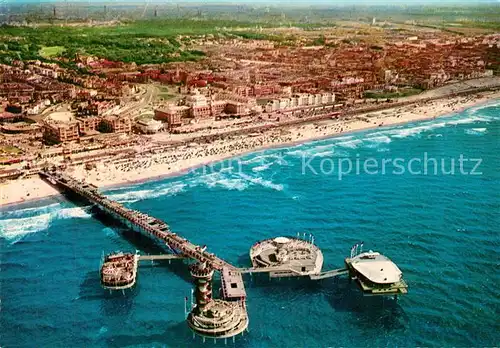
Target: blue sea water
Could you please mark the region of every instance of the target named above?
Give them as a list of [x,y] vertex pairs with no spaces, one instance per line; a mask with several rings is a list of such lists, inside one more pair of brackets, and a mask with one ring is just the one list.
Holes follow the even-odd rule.
[[[401,269],[409,285],[409,293],[398,300],[364,297],[344,277],[317,282],[303,279],[268,280],[265,276],[246,279],[250,332],[227,345],[241,347],[413,346],[494,346],[500,344],[498,248],[500,243],[500,102],[491,104],[475,107],[447,118],[361,132],[285,148],[262,151],[193,171],[183,176],[106,190],[110,197],[168,222],[174,231],[239,266],[249,266],[248,252],[251,245],[260,239],[305,233],[313,235],[325,258],[324,269],[339,268],[354,242],[364,241],[365,247],[388,255]],[[116,250],[158,252],[148,239],[127,231],[111,222],[93,218],[88,207],[81,207],[57,197],[26,206],[11,207],[0,211],[1,283],[0,345],[4,347],[134,346],[200,347],[225,346],[223,341],[203,343],[200,338],[194,339],[184,320],[184,300],[192,287],[185,264],[173,262],[141,265],[137,287],[126,294],[109,294],[100,287],[98,273],[101,255]],[[431,164],[425,175],[417,159],[413,163],[412,172],[399,173],[393,162],[388,162],[384,174],[356,173],[346,174],[339,180],[338,161],[357,160],[361,163],[400,158],[405,163],[425,156],[438,160],[438,173]],[[466,159],[483,159],[474,175],[470,174],[476,162],[467,161],[459,171],[460,154]],[[453,158],[456,166],[454,175],[441,173],[441,159],[449,172]]]

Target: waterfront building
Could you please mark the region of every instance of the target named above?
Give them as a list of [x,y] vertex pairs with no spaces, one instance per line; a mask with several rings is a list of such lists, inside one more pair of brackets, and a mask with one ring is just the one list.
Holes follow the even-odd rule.
[[104,132],[123,133],[131,133],[132,124],[130,118],[126,117],[119,117],[115,115],[111,116],[103,117],[99,125],[99,129]]
[[79,133],[78,122],[73,120],[66,123],[52,123],[48,122],[44,123],[43,128],[43,137],[46,143],[62,143],[79,139]]
[[151,133],[155,133],[159,131],[159,130],[163,128],[162,122],[157,120],[151,119],[142,119],[144,120],[139,120],[136,125],[137,127],[141,132],[146,134]]

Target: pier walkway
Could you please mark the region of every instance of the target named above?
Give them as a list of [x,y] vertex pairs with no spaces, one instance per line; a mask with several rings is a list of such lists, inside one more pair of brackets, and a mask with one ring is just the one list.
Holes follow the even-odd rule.
[[136,228],[163,242],[178,254],[194,259],[202,263],[205,263],[214,269],[220,271],[225,267],[229,269],[236,269],[232,265],[201,247],[173,233],[165,222],[138,211],[126,208],[121,204],[106,197],[97,191],[97,187],[75,179],[56,171],[39,171],[40,176],[54,185],[57,185],[78,196],[87,200],[96,205],[102,210],[106,212],[132,228]]
[[337,269],[329,271],[318,273],[320,274],[314,274],[310,275],[310,278],[313,280],[318,280],[328,278],[335,277],[349,273],[347,272],[349,271],[345,268],[340,268],[342,269]]
[[173,254],[164,254],[160,255],[140,255],[139,257],[139,261],[148,261],[165,260],[184,259],[185,259],[185,257]]

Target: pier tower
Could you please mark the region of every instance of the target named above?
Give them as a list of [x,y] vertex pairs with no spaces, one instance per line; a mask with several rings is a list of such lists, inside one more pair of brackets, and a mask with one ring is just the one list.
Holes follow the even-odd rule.
[[191,274],[195,281],[195,293],[196,305],[193,310],[198,314],[203,313],[208,305],[212,300],[212,287],[211,283],[214,272],[214,270],[202,263],[197,263],[192,265],[190,270]]
[[245,331],[248,326],[248,318],[244,301],[229,301],[212,298],[212,279],[214,270],[205,263],[200,262],[191,266],[191,275],[193,276],[195,284],[195,305],[192,309],[187,318],[188,324],[195,334],[202,336],[205,341],[205,337],[216,338],[224,338],[233,337]]

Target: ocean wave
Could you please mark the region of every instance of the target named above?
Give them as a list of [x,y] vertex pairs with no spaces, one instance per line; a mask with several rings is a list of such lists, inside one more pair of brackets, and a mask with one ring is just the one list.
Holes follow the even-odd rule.
[[365,140],[376,143],[384,143],[386,144],[391,142],[392,141],[390,137],[383,135],[379,136],[378,136],[367,138]]
[[59,204],[61,203],[54,203],[43,206],[32,207],[20,209],[16,209],[3,212],[2,213],[4,218],[11,217],[16,217],[25,215],[29,214],[30,215],[38,215],[46,213],[48,213],[56,207],[61,205]]
[[242,191],[248,187],[247,183],[243,180],[239,178],[228,177],[224,176],[220,173],[213,173],[211,174],[205,175],[201,177],[197,180],[191,182],[190,187],[194,187],[200,184],[204,184],[206,187],[211,188],[220,187],[224,188],[228,190],[235,190]]
[[500,107],[500,101],[496,100],[493,100],[493,101],[483,104],[475,106],[472,107],[466,110],[465,112],[471,115],[475,115],[482,111],[484,112],[484,109],[495,108],[496,108]]
[[252,171],[255,172],[259,172],[264,171],[270,168],[274,163],[274,162],[265,164],[252,168]]
[[289,151],[284,154],[294,157],[300,157],[305,156],[303,155],[307,152],[304,150],[292,150],[294,151]]
[[110,199],[115,200],[121,203],[134,203],[143,200],[162,197],[163,196],[171,196],[183,192],[187,185],[183,183],[175,182],[177,183],[171,183],[154,188],[134,191],[129,191],[121,193],[113,194],[108,196]]
[[55,216],[56,217],[60,219],[75,218],[89,218],[93,215],[91,215],[88,210],[91,207],[75,207],[73,208],[69,208],[63,209],[56,211]]
[[341,147],[354,149],[358,147],[359,145],[363,143],[363,141],[359,139],[355,139],[353,140],[345,141],[337,143],[336,145]]
[[369,148],[377,148],[384,144],[388,144],[392,142],[392,139],[388,136],[384,135],[380,135],[380,136],[366,138],[363,140],[369,143],[365,145],[365,146]]
[[0,220],[0,228],[1,232],[0,236],[8,240],[9,242],[14,243],[20,240],[24,237],[29,234],[34,233],[45,230],[49,227],[52,217],[50,213],[47,213],[39,215],[33,217],[19,218]]
[[465,132],[466,134],[473,135],[481,135],[487,132],[487,128],[472,128],[470,129],[466,129]]
[[334,154],[334,151],[324,151],[322,152],[318,152],[313,154],[313,156],[318,157],[325,157],[330,156]]
[[347,135],[345,136],[340,136],[332,138],[333,140],[338,141],[350,140],[354,138],[354,136],[352,135]]
[[[91,214],[87,211],[89,207],[72,207],[74,208],[54,209],[50,212],[48,212],[29,217],[15,218],[0,220],[0,237],[7,239],[10,243],[16,243],[27,235],[48,229],[52,221],[58,219],[81,218],[90,218]],[[44,209],[50,206],[45,206]]]
[[278,191],[283,191],[284,187],[282,184],[276,184],[271,181],[263,179],[262,177],[252,177],[243,173],[239,173],[240,177],[253,184],[258,185]]
[[269,158],[274,158],[277,156],[273,154],[260,154],[262,155],[258,155],[249,159],[243,160],[240,161],[241,164],[252,164],[258,162],[262,162]]
[[447,122],[446,121],[446,125],[455,125],[466,124],[484,122],[490,122],[494,120],[494,118],[493,117],[483,116],[473,116],[475,115],[466,118],[462,118],[455,120],[451,120]]
[[119,236],[116,231],[111,228],[107,227],[103,228],[102,230],[108,238],[118,238]]

